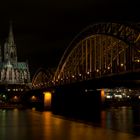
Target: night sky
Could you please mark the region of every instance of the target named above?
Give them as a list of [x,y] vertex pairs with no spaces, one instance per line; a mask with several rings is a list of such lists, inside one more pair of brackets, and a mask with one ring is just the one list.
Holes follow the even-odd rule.
[[140,22],[140,15],[139,4],[134,1],[131,3],[126,0],[125,1],[121,0],[76,0],[37,0],[39,1],[33,0],[12,0],[6,1],[0,1],[0,42],[2,46],[6,38],[8,33],[9,27],[9,21],[12,20],[13,22],[13,26],[15,38],[15,42],[17,46],[18,56],[18,61],[24,61],[28,60],[30,68],[31,74],[32,76],[39,67],[49,68],[56,68],[63,53],[69,44],[76,35],[84,28],[91,24],[99,22]]

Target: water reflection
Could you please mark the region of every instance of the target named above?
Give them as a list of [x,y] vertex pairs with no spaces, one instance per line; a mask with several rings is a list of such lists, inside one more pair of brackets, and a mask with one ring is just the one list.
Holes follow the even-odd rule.
[[87,123],[82,123],[69,120],[63,118],[63,120],[61,117],[52,115],[50,112],[45,112],[43,113],[44,121],[44,130],[45,138],[47,138],[51,140],[87,140],[98,140],[96,139],[102,140],[102,139],[106,140],[110,139],[119,140],[128,140],[133,138],[133,135],[130,135],[126,133],[122,133],[110,130],[111,129],[104,129],[97,127],[95,127],[91,125],[85,124]]
[[1,138],[4,139],[4,136],[6,132],[5,129],[5,119],[6,121],[5,116],[5,112],[6,114],[5,110],[0,110],[0,116],[1,120],[0,118],[0,123],[3,129],[1,129],[1,135],[2,133]]
[[[0,139],[3,140],[10,140],[8,139],[17,140],[27,140],[25,139],[34,140],[87,140],[107,140],[111,139],[116,140],[128,140],[136,138],[140,138],[140,137],[136,137],[133,135],[129,134],[128,131],[132,132],[132,130],[135,131],[134,127],[131,127],[135,124],[140,125],[139,120],[134,119],[136,114],[140,113],[136,111],[134,111],[130,108],[117,108],[119,109],[112,108],[112,109],[104,111],[101,112],[101,126],[99,127],[95,127],[94,124],[90,125],[88,123],[70,120],[66,119],[66,118],[55,115],[54,115],[50,112],[40,112],[33,110],[19,110],[15,109],[13,110],[0,110]],[[116,130],[118,131],[113,131]]]
[[101,112],[101,127],[105,128],[109,128],[115,130],[123,132],[134,133],[132,134],[140,135],[139,133],[140,131],[140,110],[136,109],[132,109],[131,107],[119,107],[117,108],[112,108]]

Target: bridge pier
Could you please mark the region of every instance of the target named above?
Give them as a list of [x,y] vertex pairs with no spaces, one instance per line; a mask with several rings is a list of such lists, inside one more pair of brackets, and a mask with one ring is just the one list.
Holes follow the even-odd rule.
[[51,110],[51,106],[52,98],[52,93],[48,91],[44,92],[43,91],[44,97],[44,110]]
[[71,117],[77,117],[83,119],[96,119],[96,120],[100,118],[101,102],[101,96],[100,91],[92,90],[87,90],[79,85],[66,85],[68,86],[63,86],[56,88],[54,93],[52,95],[52,111],[54,114],[58,114],[65,115]]
[[23,104],[25,108],[34,108],[38,110],[44,110],[44,95],[42,91],[40,90],[31,90],[27,92],[26,92],[23,97]]

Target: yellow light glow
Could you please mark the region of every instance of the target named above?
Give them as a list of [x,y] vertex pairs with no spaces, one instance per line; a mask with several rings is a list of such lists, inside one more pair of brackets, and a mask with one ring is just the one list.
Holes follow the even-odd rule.
[[12,89],[7,89],[9,91]]
[[90,74],[90,72],[87,72],[87,74]]
[[35,100],[37,98],[33,95],[31,98],[31,100]]
[[51,92],[44,92],[44,106],[48,108],[52,107],[51,106],[51,100],[52,96]]
[[135,59],[134,61],[139,63],[140,61],[140,59],[136,58]]
[[35,111],[37,109],[34,107],[33,106],[32,111]]
[[19,110],[16,108],[12,109],[16,112]]
[[101,101],[104,102],[105,98],[105,92],[103,88],[101,91]]
[[14,100],[17,100],[19,98],[16,96],[14,96]]

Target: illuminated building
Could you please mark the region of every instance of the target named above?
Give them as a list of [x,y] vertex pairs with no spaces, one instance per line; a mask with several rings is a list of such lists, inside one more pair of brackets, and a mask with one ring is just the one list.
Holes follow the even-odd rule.
[[[6,85],[13,84],[29,84],[30,82],[30,74],[28,64],[27,62],[18,62],[17,57],[17,52],[16,45],[14,41],[14,37],[12,27],[12,26],[10,23],[9,35],[5,43],[4,44],[3,48],[0,45],[0,84],[8,84]],[[3,49],[3,54],[2,55],[2,51]]]

